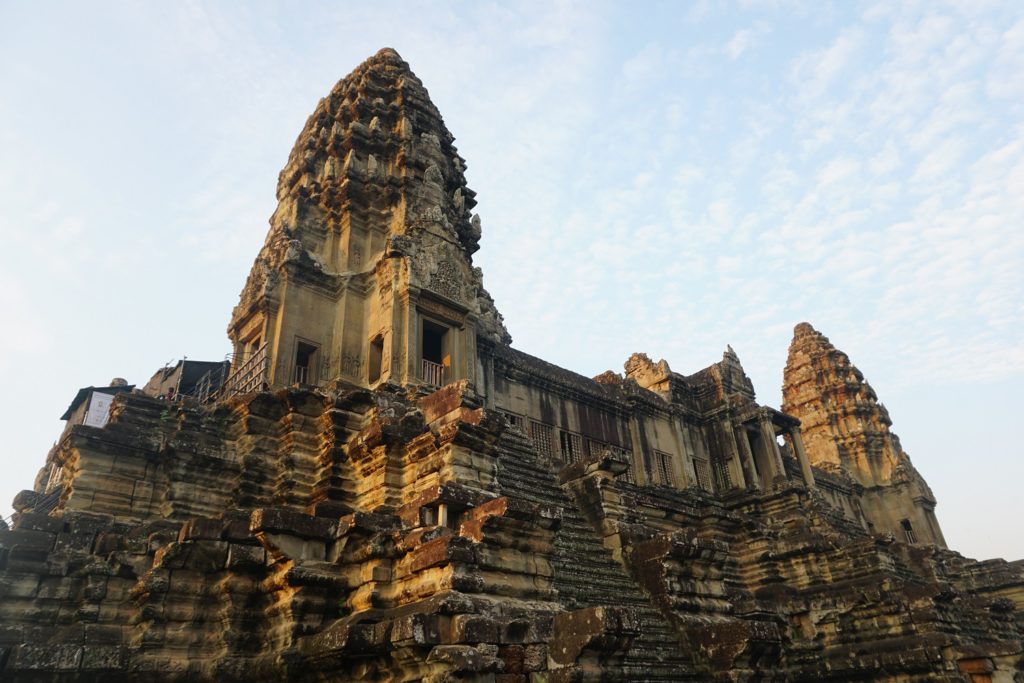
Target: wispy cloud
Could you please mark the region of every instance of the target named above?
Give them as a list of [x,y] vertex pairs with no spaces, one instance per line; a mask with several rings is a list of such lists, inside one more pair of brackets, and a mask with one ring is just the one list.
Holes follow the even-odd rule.
[[745,53],[758,45],[763,37],[770,32],[770,26],[765,22],[760,22],[753,26],[737,30],[729,40],[723,47],[723,52],[732,60],[737,60]]

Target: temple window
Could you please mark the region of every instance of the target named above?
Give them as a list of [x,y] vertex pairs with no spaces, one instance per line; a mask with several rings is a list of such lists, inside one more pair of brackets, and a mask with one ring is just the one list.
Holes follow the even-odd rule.
[[384,348],[383,336],[379,334],[371,340],[369,346],[368,371],[368,384],[374,384],[379,381],[381,377],[382,368],[383,346]]
[[563,462],[572,463],[579,461],[582,456],[582,439],[580,435],[562,430],[560,430],[560,451]]
[[726,491],[732,487],[732,479],[730,475],[728,462],[724,459],[719,459],[713,463],[713,468],[716,486],[719,491]]
[[529,426],[529,435],[538,454],[545,460],[550,460],[554,458],[553,435],[554,430],[551,426],[535,421],[531,420]]
[[674,485],[670,460],[671,460],[671,455],[665,452],[654,450],[654,456],[655,464],[660,483],[670,486]]
[[318,349],[315,345],[301,341],[297,341],[296,347],[293,382],[301,384],[307,384],[311,383],[315,375],[315,366],[316,354]]
[[914,531],[911,523],[909,519],[903,519],[900,523],[905,535],[907,542],[913,544],[917,543],[916,535]]
[[709,462],[705,459],[695,457],[692,461],[698,486],[705,491],[712,491],[711,472]]
[[448,349],[449,339],[449,328],[430,321],[424,320],[422,327],[422,378],[427,385],[434,386],[443,386],[446,381],[446,370],[450,363],[450,357]]
[[520,430],[524,430],[524,421],[522,416],[514,413],[499,410],[499,412],[507,421],[510,426]]

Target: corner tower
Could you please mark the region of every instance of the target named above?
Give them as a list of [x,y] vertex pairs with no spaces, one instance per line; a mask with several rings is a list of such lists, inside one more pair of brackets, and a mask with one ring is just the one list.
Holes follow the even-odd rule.
[[278,181],[277,204],[265,243],[256,259],[227,329],[236,358],[230,382],[242,390],[295,384],[319,385],[338,379],[368,387],[383,383],[438,385],[461,379],[477,382],[477,337],[508,343],[509,336],[482,282],[482,272],[471,264],[481,236],[480,218],[472,214],[475,193],[466,186],[465,164],[426,89],[395,50],[383,49],[341,80],[317,106],[297,140]]
[[809,460],[816,467],[852,481],[863,489],[862,502],[865,515],[877,531],[887,531],[911,542],[934,543],[945,548],[945,542],[934,512],[936,501],[931,490],[903,450],[897,435],[890,430],[892,422],[884,405],[879,403],[875,392],[845,353],[835,348],[826,337],[804,321],[795,327],[784,373],[782,410],[800,420]]

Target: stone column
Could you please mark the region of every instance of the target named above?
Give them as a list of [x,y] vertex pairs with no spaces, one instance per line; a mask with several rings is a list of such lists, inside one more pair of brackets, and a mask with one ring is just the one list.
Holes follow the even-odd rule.
[[729,465],[730,476],[733,480],[733,487],[745,488],[743,470],[740,460],[735,435],[732,426],[731,420],[727,418],[718,423],[723,439],[723,446],[725,447],[727,458]]
[[464,339],[462,366],[466,369],[464,377],[468,382],[469,388],[475,392],[483,378],[477,376],[477,362],[476,353],[477,349],[476,330],[476,317],[473,313],[468,313],[463,327],[460,331]]
[[774,429],[769,419],[765,417],[760,420],[761,431],[770,464],[773,471],[765,474],[772,482],[777,477],[781,476],[785,479],[785,469],[783,464]]
[[800,431],[798,427],[792,427],[789,431],[794,451],[800,465],[803,478],[805,485],[809,488],[815,488],[815,483],[814,476],[805,449]]
[[485,374],[484,383],[485,408],[490,409],[494,409],[495,405],[495,398],[494,379],[495,375],[494,366],[494,358],[493,354],[489,354],[484,357],[484,370]]
[[677,447],[677,453],[679,454],[675,460],[678,464],[677,470],[678,478],[676,483],[677,488],[684,489],[688,487],[694,480],[688,469],[689,460],[690,458],[683,433],[683,426],[681,421],[678,417],[673,415],[670,418]]
[[407,384],[418,383],[420,379],[420,337],[421,333],[420,318],[416,306],[418,298],[418,291],[413,291],[411,287],[402,297],[402,324],[404,335],[401,346],[402,355],[399,359],[401,376],[400,381]]
[[628,422],[632,452],[632,462],[631,464],[635,481],[644,484],[650,484],[648,473],[644,465],[644,456],[640,434],[641,427],[635,414],[631,414],[629,418]]
[[747,434],[746,428],[741,425],[736,428],[736,439],[739,445],[744,471],[747,476],[748,489],[755,490],[761,490],[761,484],[755,463]]
[[679,428],[684,444],[684,454],[683,465],[687,478],[687,485],[692,484],[699,484],[698,479],[693,460],[699,456],[700,451],[695,437],[689,425],[685,423],[680,423]]

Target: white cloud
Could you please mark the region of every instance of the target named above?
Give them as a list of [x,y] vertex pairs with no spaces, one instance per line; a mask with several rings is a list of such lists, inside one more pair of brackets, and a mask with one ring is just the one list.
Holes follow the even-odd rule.
[[761,22],[752,27],[740,29],[735,32],[730,40],[726,42],[723,47],[723,51],[731,60],[735,61],[745,53],[759,44],[762,38],[770,32],[769,26],[765,22]]
[[624,62],[621,71],[627,81],[632,82],[644,80],[657,75],[664,68],[665,52],[661,45],[657,43],[649,43],[638,52]]
[[857,55],[863,48],[865,39],[864,33],[860,28],[846,29],[839,34],[830,46],[824,50],[814,51],[803,55],[796,60],[792,73],[792,77],[807,96],[819,96],[845,70],[854,62]]

